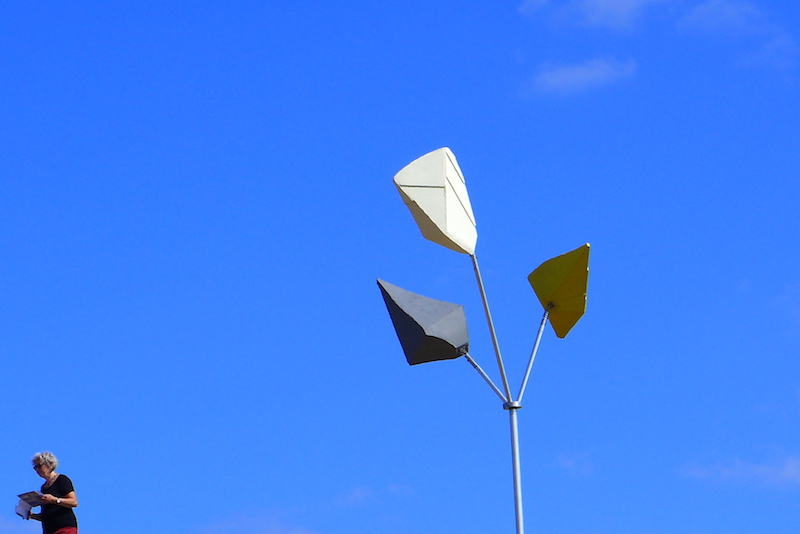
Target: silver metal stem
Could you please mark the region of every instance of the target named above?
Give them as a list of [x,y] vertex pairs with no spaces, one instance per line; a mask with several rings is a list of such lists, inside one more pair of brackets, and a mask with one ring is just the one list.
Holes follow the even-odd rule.
[[521,402],[525,392],[529,378],[539,346],[549,315],[549,308],[547,308],[544,313],[536,338],[521,386],[518,397],[518,401]]
[[504,407],[509,410],[510,419],[512,454],[512,461],[514,488],[514,495],[516,519],[516,534],[524,534],[522,493],[521,482],[521,474],[519,450],[519,445],[517,415],[517,410],[522,407],[519,402],[508,402]]
[[502,393],[499,388],[495,385],[491,379],[470,355],[469,353],[464,353],[467,360],[476,370],[484,379],[501,400],[501,401],[505,403],[509,401]]
[[471,255],[473,266],[480,292],[486,317],[499,369],[505,392],[506,399],[512,399],[511,394],[502,358],[489,307],[483,283],[478,264],[476,255]]

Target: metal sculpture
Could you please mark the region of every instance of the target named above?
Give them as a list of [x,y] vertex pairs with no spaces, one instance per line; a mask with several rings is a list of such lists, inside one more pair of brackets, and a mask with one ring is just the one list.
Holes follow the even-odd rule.
[[502,389],[497,386],[469,353],[469,339],[463,306],[436,300],[416,294],[378,279],[378,283],[408,362],[412,365],[464,356],[501,400],[510,420],[514,496],[517,534],[524,534],[522,494],[517,413],[522,407],[522,401],[543,333],[548,319],[558,338],[564,338],[585,312],[588,280],[589,244],[544,262],[529,275],[528,279],[544,311],[517,397],[512,396],[475,251],[477,240],[476,222],[467,191],[465,180],[454,154],[449,148],[440,148],[414,160],[394,176],[395,185],[425,238],[454,251],[470,256],[482,301],[502,383]]

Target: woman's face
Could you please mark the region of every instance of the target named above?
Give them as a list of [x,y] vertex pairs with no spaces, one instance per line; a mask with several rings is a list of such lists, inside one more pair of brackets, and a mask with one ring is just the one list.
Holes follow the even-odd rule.
[[37,474],[46,480],[53,470],[49,465],[45,464],[40,461],[36,461],[38,462],[34,462],[33,467]]

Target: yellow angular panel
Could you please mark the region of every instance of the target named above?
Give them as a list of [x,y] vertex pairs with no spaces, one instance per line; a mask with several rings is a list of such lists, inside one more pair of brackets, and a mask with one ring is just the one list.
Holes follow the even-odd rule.
[[559,338],[564,338],[585,312],[587,296],[588,276],[588,267],[590,247],[588,243],[572,251],[546,261],[529,274],[528,280],[543,307],[550,310],[549,319],[552,327]]

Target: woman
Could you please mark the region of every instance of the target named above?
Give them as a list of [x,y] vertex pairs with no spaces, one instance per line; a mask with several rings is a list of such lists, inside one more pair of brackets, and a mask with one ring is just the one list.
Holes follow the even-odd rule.
[[78,506],[78,500],[71,481],[67,476],[56,473],[55,470],[58,466],[58,459],[51,452],[41,452],[34,455],[32,459],[33,467],[37,474],[45,480],[41,488],[42,496],[41,514],[30,514],[30,518],[41,521],[43,528],[43,534],[77,534],[77,519],[72,509]]

